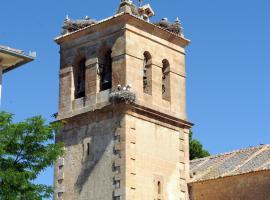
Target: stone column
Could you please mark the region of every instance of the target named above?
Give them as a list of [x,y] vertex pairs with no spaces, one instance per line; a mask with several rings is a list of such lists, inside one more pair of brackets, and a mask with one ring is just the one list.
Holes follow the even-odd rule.
[[96,58],[91,58],[86,61],[86,78],[85,94],[86,92],[87,101],[89,101],[90,105],[94,105],[96,102],[96,96],[99,90],[99,79],[98,62],[98,58],[94,57]]
[[68,115],[72,113],[73,107],[74,93],[74,89],[73,70],[73,66],[68,66],[70,67],[66,67],[60,70],[60,85],[59,104],[59,113],[58,117],[61,118]]
[[126,69],[125,70],[126,63],[126,59],[125,55],[119,55],[121,56],[116,56],[111,59],[113,60],[112,67],[112,90],[113,90],[117,88],[117,85],[126,86],[127,82],[126,84],[126,75],[125,77]]

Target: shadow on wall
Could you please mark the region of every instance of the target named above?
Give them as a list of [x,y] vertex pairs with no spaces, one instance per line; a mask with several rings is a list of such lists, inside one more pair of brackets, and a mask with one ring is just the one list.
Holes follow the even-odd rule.
[[[75,174],[74,181],[75,190],[81,196],[87,195],[83,190],[86,185],[89,191],[85,192],[88,194],[95,191],[99,195],[104,195],[110,191],[113,193],[113,184],[112,180],[113,176],[118,169],[119,168],[114,167],[114,160],[120,157],[120,152],[115,150],[114,147],[115,142],[120,141],[120,137],[116,137],[115,133],[120,126],[122,116],[119,114],[115,114],[112,112],[104,113],[102,119],[94,114],[92,115],[94,119],[90,119],[86,115],[83,121],[80,116],[71,122],[71,129],[62,133],[62,138],[58,138],[65,142],[66,148],[70,152],[68,153],[67,162],[71,166],[78,168],[77,174],[73,172],[70,173]],[[91,177],[94,181],[88,181]]]

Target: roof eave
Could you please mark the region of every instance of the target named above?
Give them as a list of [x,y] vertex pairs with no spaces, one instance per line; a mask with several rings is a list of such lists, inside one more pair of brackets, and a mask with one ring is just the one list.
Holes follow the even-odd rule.
[[221,176],[214,178],[205,179],[201,180],[192,180],[189,182],[188,183],[189,185],[200,184],[216,180],[219,180],[227,178],[231,178],[235,177],[240,176],[251,174],[254,174],[262,172],[270,171],[269,169],[259,169],[261,170],[256,170],[243,173],[235,174],[233,175]]
[[35,57],[22,53],[17,52],[15,51],[0,47],[0,52],[6,54],[7,54],[16,58],[21,59],[23,60],[19,62],[18,61],[15,65],[11,65],[7,67],[7,68],[3,70],[3,73],[5,73],[21,66],[34,60],[35,58]]

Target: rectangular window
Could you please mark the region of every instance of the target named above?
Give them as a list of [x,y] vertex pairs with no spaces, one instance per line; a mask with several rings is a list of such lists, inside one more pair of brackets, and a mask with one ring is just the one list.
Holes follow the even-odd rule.
[[90,153],[90,143],[88,141],[87,146],[87,154],[89,157]]

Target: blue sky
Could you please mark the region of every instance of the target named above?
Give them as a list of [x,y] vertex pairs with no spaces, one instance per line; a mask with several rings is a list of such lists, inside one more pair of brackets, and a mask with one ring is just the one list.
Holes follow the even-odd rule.
[[[156,21],[166,16],[173,22],[178,15],[185,29],[185,36],[193,41],[187,50],[187,91],[188,113],[189,119],[196,124],[193,130],[195,135],[212,154],[224,152],[255,145],[270,143],[270,28],[269,24],[270,14],[270,0],[264,0],[228,0],[224,1],[210,0],[201,1],[189,0],[168,0],[164,1],[144,1],[151,4],[157,15],[151,21]],[[44,1],[28,0],[24,1],[18,0],[1,2],[1,8],[0,17],[1,21],[0,38],[0,44],[8,45],[17,48],[36,51],[38,56],[35,61],[19,69],[5,75],[4,80],[3,102],[2,109],[16,114],[16,120],[21,120],[31,116],[40,114],[50,121],[51,114],[57,112],[58,98],[58,79],[59,61],[58,46],[53,42],[53,38],[59,35],[66,13],[72,18],[82,18],[87,15],[98,20],[110,16],[116,12],[119,0],[101,1],[79,0],[75,1],[67,0],[48,0]],[[52,170],[50,169],[40,176],[39,182],[52,183]]]

